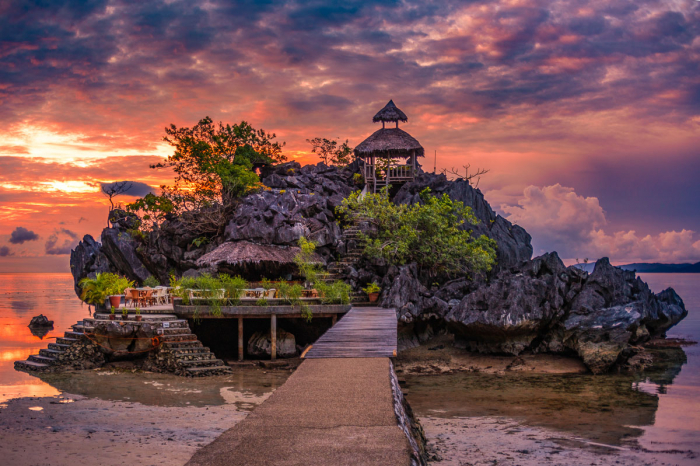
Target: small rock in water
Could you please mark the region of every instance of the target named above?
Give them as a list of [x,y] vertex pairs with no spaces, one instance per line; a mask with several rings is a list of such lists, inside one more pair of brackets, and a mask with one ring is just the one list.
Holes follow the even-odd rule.
[[34,317],[33,317],[30,322],[29,327],[52,327],[54,322],[49,320],[48,319],[47,317],[42,314],[39,315]]

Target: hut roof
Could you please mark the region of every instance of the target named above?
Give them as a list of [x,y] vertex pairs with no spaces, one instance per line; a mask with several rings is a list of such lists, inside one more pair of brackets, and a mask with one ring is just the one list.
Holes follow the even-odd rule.
[[407,118],[406,114],[396,107],[391,99],[373,118],[373,122],[385,121],[398,121],[407,122]]
[[[236,242],[227,242],[222,244],[212,251],[200,257],[196,262],[196,266],[216,266],[222,263],[233,265],[240,265],[246,263],[250,263],[257,264],[265,262],[280,264],[294,264],[294,258],[300,252],[300,248],[291,246],[263,245],[245,241],[238,241]],[[317,255],[313,258],[319,263],[323,263],[323,260]]]
[[406,132],[398,128],[381,128],[355,147],[355,155],[362,158],[373,154],[377,156],[392,157],[410,157],[412,149],[417,156],[424,157],[424,149],[416,139]]

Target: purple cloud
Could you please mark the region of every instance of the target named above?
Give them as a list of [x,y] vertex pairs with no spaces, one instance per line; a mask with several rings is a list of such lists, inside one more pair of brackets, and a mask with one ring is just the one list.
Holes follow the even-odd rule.
[[39,235],[30,230],[23,227],[17,227],[11,234],[9,242],[13,244],[22,244],[27,241],[34,241],[39,239]]

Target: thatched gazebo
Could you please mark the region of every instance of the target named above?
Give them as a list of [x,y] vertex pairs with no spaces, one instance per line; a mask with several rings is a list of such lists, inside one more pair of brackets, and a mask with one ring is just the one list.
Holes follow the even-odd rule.
[[[373,118],[373,122],[382,122],[382,127],[362,142],[355,148],[354,153],[359,161],[368,191],[376,192],[378,187],[388,186],[394,184],[401,184],[414,179],[417,167],[416,157],[424,157],[424,150],[418,141],[409,134],[399,128],[399,121],[407,123],[407,115],[390,100]],[[386,128],[386,122],[395,122],[396,128]],[[393,159],[406,159],[402,163]]]
[[[271,279],[298,274],[297,266],[294,261],[295,256],[300,252],[300,248],[291,246],[265,245],[244,241],[223,243],[212,251],[200,257],[196,262],[197,267],[207,267],[215,269],[220,273],[239,274],[248,280],[258,280],[264,277]],[[322,259],[318,255],[314,255],[314,260],[325,265]]]

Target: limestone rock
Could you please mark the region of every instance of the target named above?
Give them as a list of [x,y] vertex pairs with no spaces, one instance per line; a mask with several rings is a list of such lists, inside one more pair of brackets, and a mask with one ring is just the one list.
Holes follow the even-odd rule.
[[70,260],[70,266],[74,281],[74,290],[79,297],[81,293],[79,285],[80,280],[87,277],[91,278],[95,278],[96,274],[113,271],[111,264],[102,250],[100,243],[96,242],[91,235],[85,235],[82,241],[71,251]]
[[102,249],[118,273],[125,276],[131,280],[141,282],[153,274],[145,267],[136,251],[138,244],[132,237],[131,234],[118,228],[105,228],[102,233]]
[[[271,333],[269,330],[266,332],[257,332],[252,335],[248,341],[247,350],[248,354],[253,357],[271,357]],[[296,343],[294,335],[281,329],[277,329],[276,346],[277,357],[286,358],[295,357],[297,353]]]

